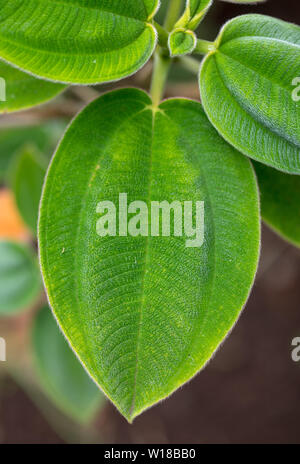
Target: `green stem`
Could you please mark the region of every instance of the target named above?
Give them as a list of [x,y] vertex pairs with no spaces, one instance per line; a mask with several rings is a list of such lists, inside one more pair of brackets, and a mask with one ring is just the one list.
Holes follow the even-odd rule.
[[165,20],[164,24],[164,28],[168,31],[172,31],[173,27],[179,18],[182,8],[183,0],[170,0],[170,4],[168,10]]
[[158,42],[160,46],[168,48],[168,32],[159,24],[155,21],[153,21],[153,25],[154,25],[157,31],[158,35]]
[[196,47],[193,52],[194,53],[204,55],[205,55],[210,52],[215,50],[215,44],[216,43],[208,41],[199,39],[198,38]]
[[160,103],[164,93],[165,87],[167,81],[169,70],[171,63],[171,59],[163,54],[159,46],[154,57],[154,64],[150,94],[152,98],[154,108],[157,107]]
[[194,58],[193,58],[189,56],[183,56],[178,58],[179,63],[186,69],[191,72],[197,75],[198,75],[200,67],[200,62]]
[[183,0],[170,0],[169,6],[163,28],[155,22],[154,23],[158,33],[159,41],[159,45],[157,48],[154,58],[154,63],[152,79],[150,92],[152,99],[154,108],[158,107],[163,97],[166,84],[171,63],[170,57],[165,55],[162,47],[167,47],[168,37],[168,31],[171,31],[181,12]]

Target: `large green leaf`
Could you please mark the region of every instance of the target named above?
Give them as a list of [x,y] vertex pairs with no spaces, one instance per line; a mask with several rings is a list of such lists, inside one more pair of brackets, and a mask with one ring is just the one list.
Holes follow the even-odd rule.
[[[40,261],[50,304],[66,336],[91,375],[126,418],[130,421],[144,410],[168,395],[198,372],[210,358],[235,322],[248,296],[256,270],[259,250],[259,214],[257,185],[250,162],[219,137],[207,119],[199,103],[182,99],[168,100],[152,110],[152,101],[145,93],[134,89],[125,89],[104,95],[86,108],[70,126],[52,161],[46,180],[41,203],[39,226]],[[149,229],[139,234],[137,217],[131,215],[130,228],[134,236],[101,237],[95,232],[99,217],[99,201],[112,201],[118,207],[119,193],[128,193],[128,204],[134,200],[144,201],[149,208],[152,201],[192,201],[205,201],[205,223],[204,246],[187,248],[186,236],[176,236],[171,227],[171,236],[146,236]],[[149,217],[149,227],[156,222]]]
[[261,196],[261,210],[262,216],[265,222],[284,238],[300,248],[300,176],[291,175],[281,172],[257,162],[254,162],[254,165],[258,180]]
[[0,113],[12,112],[26,109],[40,104],[52,99],[65,89],[64,85],[53,83],[32,77],[32,76],[10,66],[3,62],[0,62],[0,78],[4,80],[5,84],[5,101],[0,101]]
[[182,16],[178,21],[175,26],[177,28],[183,27],[188,29],[195,30],[206,14],[212,5],[213,1],[211,0],[186,0],[186,7],[184,12]]
[[26,0],[0,0],[0,57],[22,69],[44,78],[65,83],[92,84],[121,79],[135,72],[146,63],[152,54],[156,43],[156,33],[150,21],[158,6],[158,0]]
[[41,384],[48,396],[58,408],[75,420],[81,422],[86,422],[90,420],[100,406],[104,399],[104,397],[85,371],[80,363],[70,348],[67,342],[61,333],[55,320],[48,307],[44,307],[38,314],[35,320],[33,332],[33,350],[36,370]]
[[292,80],[299,74],[300,58],[300,27],[292,24],[261,15],[245,15],[234,19],[225,25],[216,42],[216,50],[208,54],[202,65],[200,79],[201,98],[206,112],[210,120],[224,138],[240,151],[252,158],[283,171],[291,173],[300,173],[300,104],[292,98],[293,87]]
[[10,178],[12,189],[14,193],[16,204],[25,223],[26,223],[35,235],[37,231],[38,209],[47,165],[46,161],[33,146],[27,146],[22,149],[15,158],[10,171]]
[[0,130],[0,181],[3,181],[6,177],[10,165],[13,160],[15,153],[23,148],[24,145],[34,145],[49,159],[57,143],[65,128],[65,122],[58,121],[49,123],[43,125],[23,127],[7,128]]
[[0,240],[0,316],[7,315],[13,315],[24,309],[29,305],[33,303],[41,289],[41,280],[36,258],[28,248],[17,243]]

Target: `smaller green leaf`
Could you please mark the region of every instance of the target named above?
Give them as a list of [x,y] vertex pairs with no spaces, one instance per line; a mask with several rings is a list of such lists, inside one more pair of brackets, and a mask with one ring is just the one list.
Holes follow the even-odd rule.
[[262,15],[251,14],[237,17],[225,24],[215,43],[215,48],[210,51],[202,62],[200,73],[200,88],[202,104],[211,122],[224,139],[246,156],[290,174],[300,174],[300,134],[299,130],[300,104],[293,98],[294,80],[299,73],[300,53],[300,26]]
[[38,79],[15,68],[10,66],[4,62],[0,62],[0,114],[3,113],[13,112],[23,110],[46,102],[52,99],[65,90],[66,86]]
[[57,324],[48,307],[44,307],[38,314],[35,321],[33,332],[33,348],[36,370],[41,384],[47,395],[60,410],[78,422],[88,422],[92,417],[104,401],[105,397],[94,383],[89,377],[71,349],[59,329]]
[[10,164],[16,152],[27,144],[36,146],[38,150],[50,159],[54,149],[59,139],[65,128],[65,123],[61,121],[55,121],[43,125],[35,126],[21,127],[5,129],[0,129],[0,181],[5,180]]
[[176,24],[174,28],[183,28],[193,30],[195,30],[203,19],[206,14],[212,5],[213,1],[211,0],[187,0],[186,4],[186,8],[182,16]]
[[176,29],[169,35],[169,39],[168,44],[171,56],[177,56],[189,54],[195,49],[197,42],[196,36],[193,31],[182,29]]
[[286,174],[257,162],[253,162],[258,180],[261,196],[261,211],[264,221],[281,236],[296,246],[300,247],[300,176]]
[[11,186],[15,196],[16,204],[23,219],[35,235],[37,234],[37,226],[39,202],[40,200],[44,179],[46,172],[47,163],[34,147],[29,146],[22,149],[16,157],[11,169],[10,176]]
[[37,260],[30,249],[15,242],[5,241],[0,240],[0,316],[7,316],[16,314],[27,307],[34,302],[41,289],[41,280]]

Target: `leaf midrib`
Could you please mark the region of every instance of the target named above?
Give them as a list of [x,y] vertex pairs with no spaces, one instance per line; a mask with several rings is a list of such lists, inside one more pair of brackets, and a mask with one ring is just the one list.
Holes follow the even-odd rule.
[[[269,81],[276,86],[281,88],[289,92],[290,92],[291,89],[284,86],[280,86],[280,84],[267,77],[261,73],[251,66],[242,62],[235,57],[233,57],[227,53],[222,50],[222,46],[218,48],[214,54],[220,53],[244,67],[254,72],[260,76],[260,77]],[[235,41],[235,40],[240,41],[238,40],[253,38],[251,37],[241,37],[243,38],[239,38],[233,39],[225,43],[224,45]],[[300,46],[292,44],[288,42],[284,42],[292,46],[294,46],[300,50]],[[275,40],[263,37],[264,39],[268,39],[271,41]],[[260,37],[256,37],[254,38],[258,38]],[[281,41],[279,42],[283,42],[285,41]]]
[[[138,350],[140,335],[140,330],[142,323],[142,316],[144,300],[144,296],[142,293],[142,299],[140,307],[140,318],[137,345],[136,366],[134,386],[133,398],[130,410],[130,419],[133,419],[135,416],[134,412],[135,405],[137,381],[138,367]],[[206,301],[205,308],[208,308],[210,304],[211,295],[212,295],[216,280],[216,255],[213,251],[213,261],[212,278],[210,284],[210,290],[207,295],[207,299]],[[146,240],[146,253],[143,277],[142,286],[142,291],[143,291],[145,279],[145,276],[147,268],[149,244],[149,238],[147,235]],[[211,205],[212,205],[208,186],[202,169],[202,178],[205,188],[207,195],[208,200],[205,201]],[[153,110],[153,118],[152,141],[151,148],[150,167],[152,167],[152,153],[154,134],[155,115],[157,114]],[[215,243],[216,231],[214,215],[212,213],[212,222],[214,250],[215,252]],[[178,127],[178,123],[175,121],[161,109],[160,111],[165,117],[169,119],[172,124]],[[210,312],[206,309],[205,314],[202,320],[202,324],[201,328],[204,329],[209,313]],[[189,347],[190,346],[194,345],[195,339],[199,336],[199,332],[194,332],[194,336],[190,343]],[[148,195],[148,203],[151,198],[151,189],[152,179],[150,179],[150,183]],[[185,360],[183,356],[181,363],[178,364],[178,372],[182,365]],[[187,146],[190,146],[189,140],[184,136]],[[149,174],[149,178],[151,175],[152,169]]]
[[[139,312],[139,319],[136,349],[136,359],[134,379],[133,392],[133,396],[132,401],[129,412],[130,419],[133,415],[135,407],[136,394],[137,382],[138,369],[139,357],[139,348],[141,328],[142,323],[143,309],[145,298],[144,292],[146,271],[147,271],[149,251],[149,234],[145,238],[146,243],[145,248],[145,256],[141,286],[141,300]],[[152,170],[153,162],[152,164],[153,147],[155,120],[156,113],[152,108],[152,126],[150,152],[149,175],[149,183],[147,199],[146,203],[149,205],[150,204],[152,189]],[[147,110],[147,107],[144,109]]]
[[[213,61],[215,61],[216,69],[219,75],[221,81],[224,87],[228,93],[230,97],[234,101],[235,105],[239,107],[243,111],[247,114],[248,114],[246,110],[242,107],[238,100],[234,98],[233,97],[230,91],[224,81],[220,73],[216,60]],[[240,151],[242,150],[242,153],[247,156],[247,147],[246,145],[241,143],[240,146],[234,143],[228,135],[224,136],[225,140],[229,143],[233,145],[236,149]],[[258,123],[262,125],[262,127],[266,129],[271,131],[278,138],[278,134],[274,133],[262,122],[258,120],[253,117],[254,120]],[[273,166],[272,165],[269,160],[264,160],[263,162],[269,166]],[[252,149],[252,156],[254,159],[259,161],[259,158],[255,157],[255,156]],[[282,168],[281,164],[280,163],[276,163],[278,169]],[[210,115],[210,119],[213,124],[213,122],[214,118]],[[285,142],[289,143],[288,141]]]
[[217,42],[219,43],[218,51],[223,45],[229,44],[231,42],[233,42],[241,40],[253,40],[253,39],[258,41],[262,39],[270,41],[274,41],[276,42],[283,43],[290,46],[300,48],[300,44],[295,44],[292,42],[287,41],[289,40],[280,39],[276,37],[272,37],[261,35],[262,36],[256,35],[242,35],[226,40],[222,41],[224,37],[222,35],[219,40],[219,42],[217,38]]

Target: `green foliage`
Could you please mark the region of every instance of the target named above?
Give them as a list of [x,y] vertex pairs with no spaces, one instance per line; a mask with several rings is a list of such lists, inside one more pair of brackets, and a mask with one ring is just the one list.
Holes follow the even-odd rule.
[[182,29],[175,29],[169,36],[169,41],[168,43],[171,56],[178,56],[182,55],[189,54],[195,49],[197,41],[195,34],[191,31]]
[[[39,227],[39,239],[41,264],[50,303],[65,334],[90,374],[129,421],[147,408],[168,395],[198,372],[210,358],[235,322],[247,298],[256,272],[259,250],[259,215],[257,186],[250,162],[221,139],[209,123],[199,103],[181,99],[168,100],[155,109],[146,93],[133,89],[125,89],[106,94],[88,106],[70,126],[51,164],[42,198]],[[99,237],[96,232],[98,201],[109,200],[117,204],[120,192],[128,192],[128,203],[138,199],[150,206],[150,201],[205,201],[205,242],[201,248],[186,248],[186,237],[143,236]]]
[[2,62],[0,62],[0,77],[6,81],[6,101],[0,101],[0,114],[3,113],[12,112],[26,109],[46,102],[61,93],[65,88],[65,86],[37,79],[28,74],[25,73]]
[[264,221],[284,238],[300,248],[300,177],[280,172],[260,163],[254,162],[254,165],[258,180],[261,196],[261,211]]
[[34,147],[29,146],[24,148],[19,152],[14,161],[10,173],[10,178],[12,189],[14,193],[16,204],[24,221],[36,236],[37,232],[37,224],[39,203],[41,195],[47,165],[46,161]]
[[8,62],[16,65],[20,68],[33,74],[51,80],[66,83],[93,84],[121,79],[135,72],[147,62],[153,53],[156,43],[156,31],[150,22],[158,6],[158,0],[70,0],[66,1],[38,0],[22,1],[24,0],[0,0],[0,57]]
[[82,423],[90,421],[100,406],[104,404],[104,395],[102,395],[98,388],[90,378],[70,348],[67,342],[61,333],[55,320],[48,307],[44,307],[38,314],[34,324],[32,340],[33,340],[33,349],[36,371],[38,375],[40,383],[48,396],[59,409],[76,421]]
[[[294,244],[300,246],[300,178],[285,173],[300,173],[300,104],[294,93],[300,62],[300,27],[261,15],[240,16],[226,23],[214,43],[198,39],[194,32],[211,6],[212,0],[187,0],[182,16],[183,0],[171,0],[162,4],[168,8],[162,26],[152,20],[158,8],[158,0],[0,0],[0,58],[27,73],[0,62],[0,75],[7,80],[8,100],[0,105],[0,111],[14,111],[38,104],[61,92],[64,86],[33,78],[31,74],[49,80],[63,83],[94,84],[121,79],[137,71],[149,60],[156,47],[150,97],[137,89],[126,89],[105,94],[86,108],[69,127],[51,163],[42,197],[39,226],[39,242],[42,271],[51,306],[66,337],[91,376],[129,421],[146,409],[169,395],[203,368],[235,323],[248,297],[257,267],[260,243],[260,221],[258,191],[252,164],[243,154],[261,163],[254,162],[261,192],[262,215],[267,223]],[[99,390],[91,381],[61,335],[48,309],[43,309],[36,320],[33,338],[38,370],[45,389],[57,406],[77,420],[88,420],[102,400]],[[46,164],[40,162],[38,152],[49,154],[51,132],[42,128],[29,128],[0,132],[0,181],[4,179],[10,164],[11,180],[20,211],[27,224],[35,231],[38,205]],[[13,312],[32,302],[41,287],[38,270],[29,250],[13,243],[0,242],[0,314]],[[152,201],[204,203],[204,242],[196,247],[188,247],[186,237],[176,233],[175,213],[171,216],[171,234],[149,234],[154,220],[150,213],[146,227],[140,214],[144,206],[149,214]],[[200,73],[201,104],[189,100],[173,99],[161,103],[171,63],[181,62],[187,69],[199,72],[199,62],[185,54],[205,54]],[[127,193],[127,203],[141,201],[134,212],[129,212],[129,227],[135,233],[97,235],[97,223],[119,229],[122,217],[99,216],[98,203],[104,200],[118,206],[120,193]],[[256,3],[250,0],[231,0],[235,3]],[[197,223],[198,215],[192,212],[189,217]]]
[[11,164],[14,160],[14,155],[28,145],[35,147],[49,159],[59,138],[63,132],[66,123],[60,122],[56,122],[36,126],[20,127],[4,129],[0,129],[0,181],[6,180]]
[[208,54],[202,65],[200,76],[200,84],[201,96],[204,108],[210,120],[223,137],[237,149],[252,158],[283,171],[300,174],[300,133],[299,129],[300,105],[292,99],[292,80],[299,74],[300,52],[300,27],[295,25],[261,15],[246,15],[235,18],[226,24],[217,39],[215,51]]
[[25,309],[34,302],[41,290],[41,280],[36,258],[30,249],[17,243],[0,240],[0,316],[9,316],[14,315]]
[[210,8],[213,2],[212,0],[186,0],[186,8],[183,15],[176,24],[174,28],[184,28],[188,29],[195,30],[202,20]]

